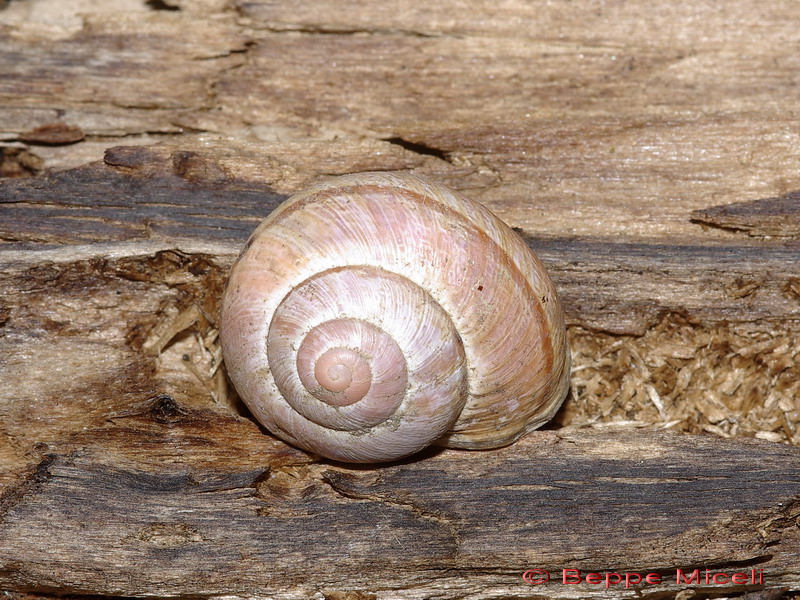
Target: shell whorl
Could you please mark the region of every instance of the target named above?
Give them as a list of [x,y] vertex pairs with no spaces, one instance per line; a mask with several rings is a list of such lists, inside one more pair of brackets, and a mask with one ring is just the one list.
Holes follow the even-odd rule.
[[506,445],[551,418],[567,391],[569,366],[563,319],[554,287],[538,259],[515,233],[484,207],[441,186],[408,176],[371,172],[331,179],[287,200],[254,232],[231,272],[223,301],[221,335],[225,362],[236,389],[259,421],[275,434],[300,447],[334,459],[353,462],[380,462],[406,457],[432,443],[461,448],[485,448]]

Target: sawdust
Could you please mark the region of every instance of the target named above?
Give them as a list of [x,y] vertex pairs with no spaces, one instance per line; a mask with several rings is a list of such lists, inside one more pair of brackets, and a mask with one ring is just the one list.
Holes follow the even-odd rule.
[[612,423],[668,428],[692,433],[707,432],[724,437],[753,437],[800,446],[800,327],[791,322],[774,323],[763,322],[698,326],[671,315],[640,337],[610,335],[573,327],[569,333],[573,356],[572,394],[556,418],[556,425],[601,426]]

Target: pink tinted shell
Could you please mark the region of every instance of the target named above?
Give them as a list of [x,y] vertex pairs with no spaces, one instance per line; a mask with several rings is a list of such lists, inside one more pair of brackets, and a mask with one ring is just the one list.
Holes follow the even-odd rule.
[[518,235],[481,205],[441,186],[408,175],[369,173],[333,178],[288,199],[257,228],[232,268],[222,304],[221,336],[225,365],[238,392],[257,419],[274,434],[299,447],[338,461],[375,462],[397,460],[432,444],[461,448],[489,448],[507,445],[551,418],[567,394],[570,363],[563,316],[556,291],[541,262]]

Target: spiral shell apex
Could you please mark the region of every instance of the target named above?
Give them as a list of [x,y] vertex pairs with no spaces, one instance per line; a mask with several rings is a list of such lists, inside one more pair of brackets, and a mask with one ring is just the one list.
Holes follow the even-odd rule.
[[517,234],[481,205],[442,186],[407,175],[368,173],[333,178],[287,200],[257,228],[232,268],[222,304],[221,338],[224,360],[232,382],[252,413],[267,429],[291,444],[332,459],[350,462],[383,462],[406,457],[431,444],[460,448],[490,448],[506,445],[552,418],[568,391],[569,357],[563,316],[556,291],[541,262]]

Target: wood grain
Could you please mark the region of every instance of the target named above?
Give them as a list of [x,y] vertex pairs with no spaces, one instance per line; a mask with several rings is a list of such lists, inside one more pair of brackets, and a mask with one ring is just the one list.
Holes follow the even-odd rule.
[[[796,465],[800,440],[800,248],[797,244],[800,140],[797,124],[800,14],[791,0],[710,2],[454,0],[431,4],[316,0],[306,3],[247,0],[118,0],[113,6],[86,0],[0,1],[0,174],[0,229],[0,588],[13,599],[83,596],[297,598],[316,599],[610,597],[596,586],[526,585],[520,575],[527,568],[660,572],[666,583],[639,591],[671,598],[694,586],[703,595],[800,589]],[[297,452],[260,431],[226,384],[216,339],[218,304],[227,269],[252,228],[282,199],[324,176],[372,170],[407,171],[440,181],[484,203],[520,232],[550,268],[565,304],[575,365],[571,396],[550,430],[494,453],[435,452],[381,469],[347,469]],[[764,571],[764,586],[695,586],[670,581],[678,567]],[[684,437],[660,428],[715,434]]]
[[[664,572],[665,584],[641,588],[652,594],[675,586],[669,571],[701,564],[721,572],[758,568],[771,586],[797,585],[800,573],[792,554],[797,548],[798,451],[766,442],[731,442],[653,432],[622,438],[618,433],[542,432],[510,447],[491,452],[440,451],[419,460],[385,467],[353,469],[315,462],[258,433],[250,422],[184,409],[169,398],[161,398],[71,439],[72,452],[53,450],[3,497],[0,533],[0,584],[39,593],[68,589],[71,593],[113,595],[205,596],[266,593],[281,598],[308,598],[320,592],[384,589],[393,598],[462,598],[466,589],[504,589],[510,597],[525,597],[533,591],[555,597],[608,597],[599,586],[550,584],[534,590],[520,579],[525,569]],[[738,586],[699,586],[698,591],[733,592]],[[621,589],[614,597],[636,597],[638,591]]]

